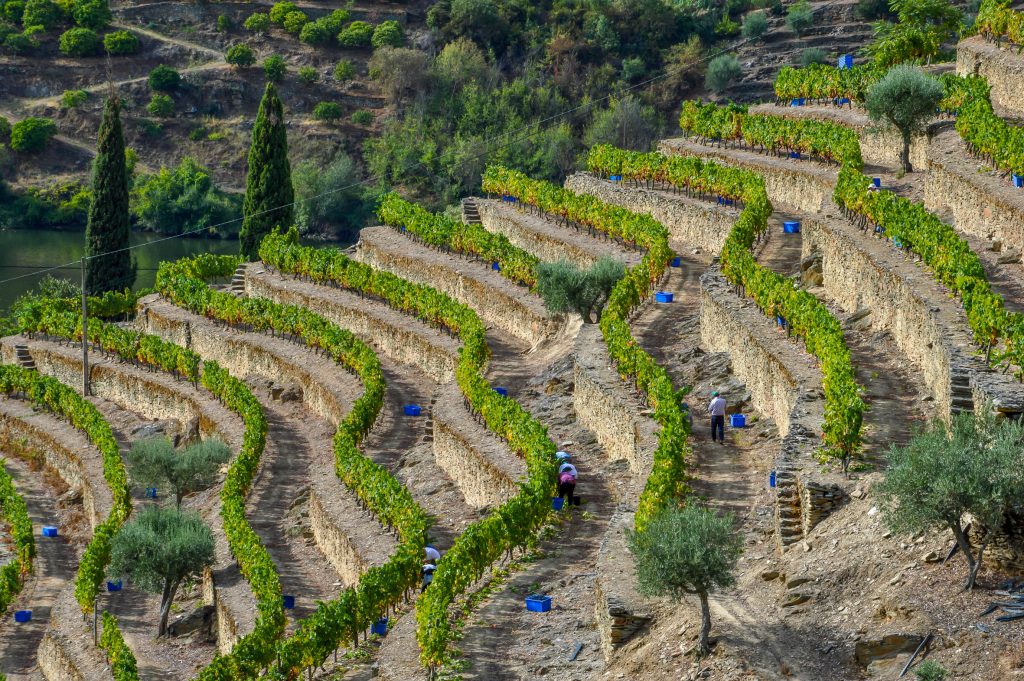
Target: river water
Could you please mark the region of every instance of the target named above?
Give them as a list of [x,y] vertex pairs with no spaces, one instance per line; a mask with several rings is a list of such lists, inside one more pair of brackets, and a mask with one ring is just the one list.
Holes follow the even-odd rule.
[[[85,232],[36,230],[0,230],[0,283],[0,312],[5,311],[18,296],[34,287],[45,274],[37,270],[69,263],[76,264],[49,272],[53,276],[80,281],[80,267],[77,262],[84,254]],[[150,233],[133,232],[129,240],[132,245],[142,245],[132,251],[138,268],[135,288],[152,286],[155,280],[156,269],[161,261],[172,260],[201,253],[232,254],[239,252],[237,238],[220,239],[200,238],[176,238],[159,241],[165,237]]]

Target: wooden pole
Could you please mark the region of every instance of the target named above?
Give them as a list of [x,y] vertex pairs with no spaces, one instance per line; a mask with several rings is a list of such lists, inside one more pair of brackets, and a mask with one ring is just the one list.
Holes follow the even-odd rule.
[[88,329],[87,306],[87,295],[86,256],[81,257],[81,285],[82,293],[81,298],[82,320],[82,346],[83,368],[83,396],[89,396],[90,392],[90,383],[88,355]]

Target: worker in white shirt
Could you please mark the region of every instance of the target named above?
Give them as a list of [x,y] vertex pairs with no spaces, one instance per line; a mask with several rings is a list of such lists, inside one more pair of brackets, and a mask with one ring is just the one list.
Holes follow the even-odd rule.
[[441,556],[440,552],[437,549],[430,545],[425,545],[425,557],[428,562],[432,562],[436,565],[436,562],[440,560]]
[[714,391],[708,407],[708,412],[711,417],[711,422],[712,440],[724,444],[724,419],[726,411],[726,400],[720,396],[718,391]]

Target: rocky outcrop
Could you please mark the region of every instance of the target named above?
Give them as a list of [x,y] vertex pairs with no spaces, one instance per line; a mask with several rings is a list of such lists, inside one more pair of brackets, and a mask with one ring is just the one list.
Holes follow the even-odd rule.
[[1007,110],[1014,115],[1024,115],[1024,57],[1015,49],[1010,46],[999,47],[979,36],[974,36],[960,42],[957,47],[957,74],[962,75],[980,75],[986,79],[991,89],[990,95],[994,105]]

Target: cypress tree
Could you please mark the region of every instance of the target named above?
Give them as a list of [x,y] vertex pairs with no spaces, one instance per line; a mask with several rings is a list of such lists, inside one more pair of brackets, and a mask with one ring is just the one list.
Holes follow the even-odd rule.
[[[130,251],[125,250],[129,245],[130,220],[129,213],[129,192],[124,140],[120,116],[120,99],[111,95],[106,101],[98,135],[97,152],[93,167],[92,184],[92,199],[89,210],[86,232],[87,284],[89,291],[94,294],[128,288],[134,283],[135,271]],[[97,255],[117,251],[109,255]]]
[[260,242],[275,226],[290,227],[293,221],[293,205],[294,196],[287,153],[287,135],[284,123],[282,103],[273,84],[268,82],[254,126],[249,154],[246,193],[243,205],[243,222],[240,234],[241,254],[251,260],[257,259]]

